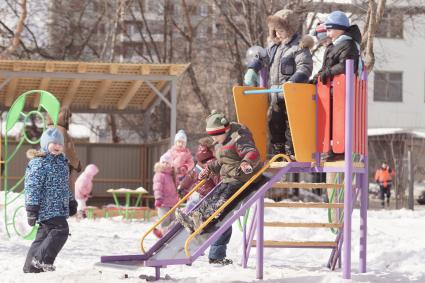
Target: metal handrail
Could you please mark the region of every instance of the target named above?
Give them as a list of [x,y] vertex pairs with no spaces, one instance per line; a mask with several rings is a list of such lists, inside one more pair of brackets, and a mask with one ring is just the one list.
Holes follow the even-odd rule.
[[205,221],[201,225],[201,226],[194,231],[187,239],[185,243],[185,248],[184,246],[186,256],[190,257],[189,249],[189,245],[193,238],[201,232],[216,216],[220,213],[238,196],[255,180],[265,171],[266,171],[275,160],[279,158],[283,158],[290,162],[291,162],[290,158],[286,155],[282,154],[277,154],[270,159],[262,168],[243,185],[221,206]]
[[142,237],[141,240],[141,249],[143,253],[146,253],[144,247],[144,240],[149,233],[151,232],[161,223],[172,213],[178,208],[179,208],[181,204],[185,201],[200,187],[206,182],[206,179],[202,179],[204,180],[200,180],[196,186],[188,193],[173,207],[161,218],[149,229],[145,233]]

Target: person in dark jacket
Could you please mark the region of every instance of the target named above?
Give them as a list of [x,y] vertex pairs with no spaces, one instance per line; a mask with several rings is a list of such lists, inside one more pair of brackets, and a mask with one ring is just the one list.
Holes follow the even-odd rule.
[[332,80],[334,76],[345,73],[345,61],[348,59],[354,59],[354,73],[361,71],[363,67],[360,58],[360,53],[361,33],[357,25],[350,25],[348,17],[342,11],[333,11],[327,18],[325,22],[328,37],[332,40],[332,44],[328,45],[325,51],[322,67],[316,76],[320,77],[321,81],[325,84],[328,80]]
[[27,254],[26,260],[23,270],[26,273],[36,273],[55,270],[54,262],[58,254],[63,247],[68,237],[69,231],[68,223],[66,219],[70,216],[75,215],[77,211],[77,204],[69,188],[69,170],[68,161],[63,154],[64,146],[64,138],[60,131],[56,128],[48,128],[42,135],[40,141],[41,151],[37,151],[32,149],[27,152],[27,156],[31,159],[28,164],[25,175],[25,203],[26,207],[28,224],[32,226],[39,222],[39,228],[36,237]]
[[[327,32],[327,36],[331,39],[332,43],[328,44],[325,51],[322,67],[319,71],[313,78],[312,82],[316,84],[319,78],[323,84],[333,80],[334,76],[345,73],[346,61],[348,59],[354,60],[354,70],[355,74],[359,74],[363,69],[363,65],[360,56],[361,33],[357,25],[350,25],[348,17],[342,11],[334,11],[325,19],[325,24]],[[344,154],[335,154],[331,150],[327,155],[327,161],[344,160]],[[330,110],[331,116],[330,136],[332,137],[332,122],[333,88],[331,84]]]
[[[242,185],[253,177],[262,165],[259,159],[260,155],[256,147],[249,129],[241,124],[235,123],[230,123],[224,115],[214,110],[207,118],[206,123],[206,129],[208,134],[213,137],[214,141],[217,143],[215,155],[216,159],[208,163],[206,168],[202,170],[199,175],[199,179],[203,179],[208,177],[212,173],[220,175],[222,181],[218,187],[199,206],[187,215],[180,210],[176,211],[177,220],[190,231],[194,231],[233,195]],[[264,179],[260,177],[257,181],[250,185],[245,191],[248,192],[255,189]],[[224,212],[220,217],[224,216]]]
[[[269,71],[269,86],[272,88],[282,88],[283,83],[307,83],[312,73],[313,65],[312,56],[309,49],[314,45],[313,39],[308,35],[301,37],[297,32],[299,24],[299,19],[296,13],[291,10],[283,9],[268,17],[269,41],[271,44],[267,49],[267,58],[256,57],[251,63],[248,63],[248,69],[244,78],[244,84],[252,86],[255,82],[256,74],[265,64]],[[279,93],[272,93],[269,98],[270,102],[269,112],[268,110],[270,139],[273,154],[284,153],[294,160],[294,152],[285,103],[281,92]]]

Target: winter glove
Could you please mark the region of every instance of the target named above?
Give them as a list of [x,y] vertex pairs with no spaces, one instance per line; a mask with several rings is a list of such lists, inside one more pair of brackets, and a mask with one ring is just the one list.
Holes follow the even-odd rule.
[[208,167],[203,168],[205,169],[201,169],[203,170],[199,173],[198,178],[200,180],[208,178],[208,177],[210,173],[210,171]]
[[330,80],[332,76],[330,69],[328,68],[326,68],[320,72],[319,73],[320,79],[323,84],[327,84],[326,83],[329,78]]
[[258,81],[258,77],[256,71],[252,69],[248,69],[245,74],[244,77],[244,85],[251,86],[256,86]]
[[27,215],[27,219],[28,223],[30,226],[34,226],[36,223],[38,217],[39,207],[38,205],[29,205],[27,206],[26,207]]
[[183,165],[185,166],[181,166],[178,171],[179,171],[179,174],[186,175],[188,171],[188,170],[187,166]]
[[315,84],[316,86],[317,82],[317,77],[319,76],[315,75],[312,79],[310,79],[308,83],[311,84]]
[[77,213],[77,209],[78,203],[77,204],[76,200],[70,200],[69,203],[69,216],[73,216]]
[[244,161],[240,165],[240,167],[243,173],[247,174],[251,174],[253,172],[253,168],[252,167],[249,163]]
[[156,199],[155,202],[155,207],[157,208],[162,207],[163,203],[162,199]]
[[177,188],[177,192],[180,198],[183,198],[185,195],[185,193],[181,186],[179,185]]

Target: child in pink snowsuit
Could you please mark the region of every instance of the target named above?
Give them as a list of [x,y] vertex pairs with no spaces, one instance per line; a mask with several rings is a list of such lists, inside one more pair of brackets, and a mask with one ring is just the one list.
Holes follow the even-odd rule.
[[178,186],[182,180],[190,170],[192,170],[194,166],[194,162],[190,150],[186,147],[187,141],[187,137],[184,130],[180,129],[177,133],[174,140],[174,144],[167,152],[171,154],[172,158],[172,165],[175,171],[176,175],[176,186]]
[[[176,186],[174,180],[174,174],[172,164],[172,158],[170,153],[167,152],[161,156],[160,161],[156,163],[154,169],[155,173],[153,179],[153,189],[155,201],[155,206],[158,212],[158,216],[161,218],[178,202],[179,198],[177,193]],[[171,223],[174,219],[174,214],[170,214],[170,215],[166,220],[162,222],[159,230],[154,231],[155,235],[159,237],[166,232],[166,230]]]
[[89,164],[81,174],[77,177],[75,184],[75,198],[78,204],[77,211],[77,215],[84,216],[86,208],[86,202],[88,199],[93,186],[92,182],[94,177],[99,171],[98,167],[93,164]]

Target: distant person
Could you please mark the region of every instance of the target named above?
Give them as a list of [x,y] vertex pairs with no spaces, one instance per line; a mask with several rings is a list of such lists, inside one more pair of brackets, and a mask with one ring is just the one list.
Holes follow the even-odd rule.
[[31,246],[27,254],[26,260],[23,270],[26,273],[37,273],[55,270],[54,261],[67,240],[69,233],[69,227],[66,219],[70,216],[75,215],[77,210],[77,204],[69,188],[69,171],[68,162],[63,153],[64,144],[64,140],[63,136],[57,128],[50,128],[45,130],[41,137],[40,142],[41,150],[39,151],[32,149],[27,152],[27,156],[31,159],[28,164],[25,174],[25,205],[27,213],[28,224],[33,227],[36,223],[40,224],[36,237]]
[[375,180],[377,184],[378,184],[380,189],[379,194],[381,201],[381,205],[383,209],[385,206],[385,195],[386,197],[387,208],[388,207],[390,206],[390,201],[392,182],[392,177],[396,176],[395,175],[395,172],[388,166],[387,162],[383,161],[380,168],[378,168],[375,174]]
[[77,212],[77,216],[82,218],[86,218],[86,210],[87,208],[86,203],[92,190],[93,186],[93,179],[95,175],[100,171],[97,166],[93,164],[89,164],[85,169],[78,177],[75,183],[75,198],[78,204]]
[[[174,173],[172,165],[173,160],[171,155],[168,151],[160,157],[160,161],[155,164],[154,169],[155,173],[153,179],[153,189],[155,201],[155,206],[157,210],[159,218],[163,217],[179,200],[179,197],[177,193],[174,176]],[[174,214],[170,214],[167,219],[166,219],[161,223],[160,228],[153,231],[155,235],[159,238],[167,231],[170,225],[174,219]]]
[[[79,160],[74,146],[74,142],[68,132],[69,130],[69,125],[72,117],[72,113],[68,107],[62,107],[60,110],[56,127],[62,134],[64,138],[64,153],[68,161],[70,170],[70,175],[69,179],[70,183],[70,190],[75,193],[75,189],[74,187],[77,176],[82,170],[82,166],[80,160]],[[48,115],[47,123],[49,127],[54,127],[54,123]]]
[[174,140],[174,144],[168,151],[172,158],[172,165],[175,171],[175,181],[177,187],[183,179],[189,171],[193,169],[194,163],[191,152],[187,147],[187,137],[185,131],[181,129],[176,134]]

